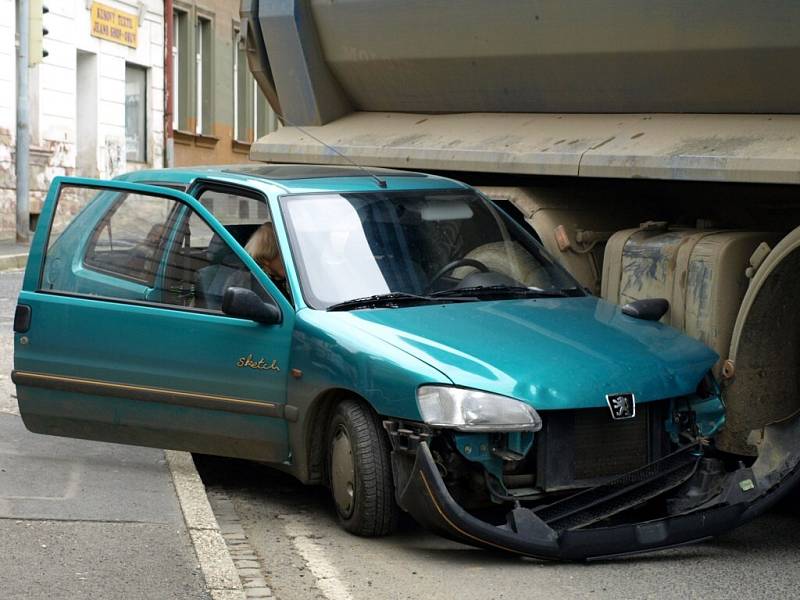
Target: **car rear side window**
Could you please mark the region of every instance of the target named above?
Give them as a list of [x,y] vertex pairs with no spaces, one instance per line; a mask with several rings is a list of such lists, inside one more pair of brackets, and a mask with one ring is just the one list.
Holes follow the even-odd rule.
[[269,212],[264,199],[256,195],[245,194],[242,190],[204,189],[197,198],[203,206],[212,213],[217,220],[225,226],[261,223],[270,219]]

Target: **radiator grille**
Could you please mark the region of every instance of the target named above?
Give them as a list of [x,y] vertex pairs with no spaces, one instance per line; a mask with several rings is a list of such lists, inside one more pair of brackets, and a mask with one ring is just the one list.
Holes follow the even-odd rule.
[[620,421],[611,420],[608,409],[574,411],[574,477],[579,480],[616,475],[642,467],[648,463],[649,449],[648,421],[641,406],[640,411],[636,418]]
[[639,468],[661,457],[668,448],[664,443],[663,419],[666,402],[638,404],[636,417],[628,420],[615,421],[607,408],[560,411],[554,411],[543,414],[544,428],[536,437],[537,451],[537,486],[548,491],[595,485],[608,479]]

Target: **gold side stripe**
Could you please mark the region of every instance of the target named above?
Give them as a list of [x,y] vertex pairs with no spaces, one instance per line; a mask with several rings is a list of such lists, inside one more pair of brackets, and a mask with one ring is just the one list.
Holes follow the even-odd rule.
[[276,404],[271,402],[251,400],[217,395],[181,391],[168,388],[164,388],[117,383],[90,379],[51,375],[39,373],[16,371],[16,376],[38,380],[80,384],[104,388],[122,389],[126,390],[164,394],[191,399],[199,399],[248,405],[264,408],[277,408]]

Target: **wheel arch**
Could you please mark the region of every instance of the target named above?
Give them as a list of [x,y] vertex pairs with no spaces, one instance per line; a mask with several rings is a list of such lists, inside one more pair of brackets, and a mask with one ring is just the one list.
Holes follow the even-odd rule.
[[749,432],[762,429],[772,423],[783,421],[795,416],[800,410],[798,394],[800,387],[800,314],[795,307],[795,300],[800,294],[800,279],[796,276],[800,265],[800,226],[789,233],[775,245],[760,265],[755,266],[749,286],[740,307],[733,330],[729,357],[726,363],[725,399],[727,404],[728,424],[716,443],[725,449],[736,453],[749,454],[752,448],[747,440]]
[[305,483],[312,484],[325,484],[327,480],[326,471],[325,451],[326,429],[332,414],[338,404],[347,399],[359,401],[377,414],[373,406],[364,396],[353,390],[342,387],[335,387],[324,390],[316,396],[308,406],[302,429],[302,435],[303,455],[297,454],[298,461],[302,463],[301,469],[304,471],[305,477],[300,473],[298,474]]

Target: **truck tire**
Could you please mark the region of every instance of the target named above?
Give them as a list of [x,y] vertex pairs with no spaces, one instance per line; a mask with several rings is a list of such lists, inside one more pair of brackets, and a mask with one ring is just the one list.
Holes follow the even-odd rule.
[[340,521],[345,530],[358,536],[375,537],[390,534],[396,527],[399,510],[395,502],[388,441],[377,417],[367,406],[349,398],[341,403],[335,409],[330,422],[327,435],[327,456],[329,484]]

